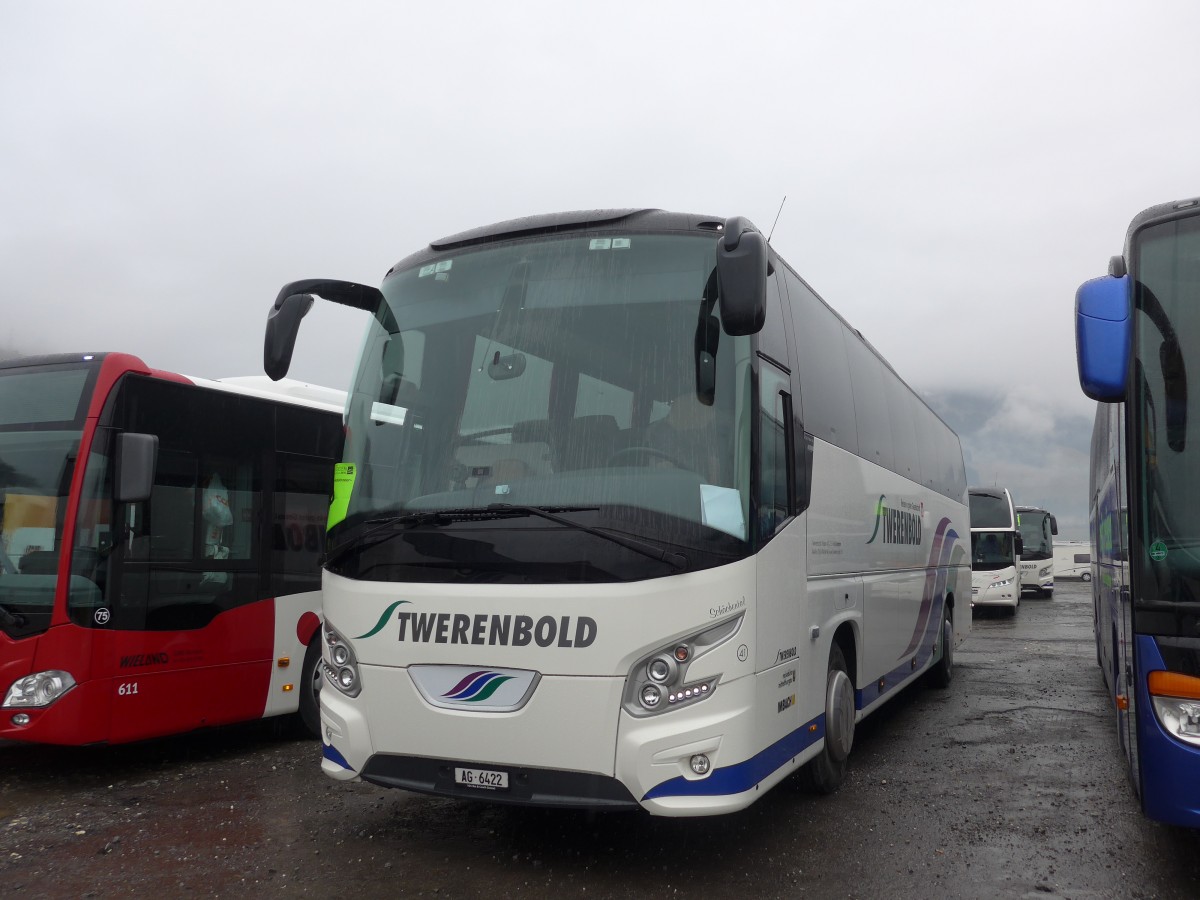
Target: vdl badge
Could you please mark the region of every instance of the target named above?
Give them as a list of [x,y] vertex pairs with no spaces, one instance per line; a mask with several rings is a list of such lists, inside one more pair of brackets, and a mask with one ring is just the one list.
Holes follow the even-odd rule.
[[454,767],[455,782],[460,785],[489,790],[508,790],[508,772],[492,770]]

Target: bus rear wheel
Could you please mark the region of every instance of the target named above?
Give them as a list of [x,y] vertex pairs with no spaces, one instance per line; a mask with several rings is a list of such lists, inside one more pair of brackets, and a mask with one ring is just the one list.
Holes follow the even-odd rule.
[[841,647],[835,643],[831,648],[825,694],[825,736],[823,750],[800,771],[804,788],[817,793],[828,794],[836,790],[844,781],[847,769],[847,761],[853,742],[855,726],[855,691]]
[[306,650],[299,685],[299,703],[298,716],[304,731],[314,737],[319,737],[321,733],[319,699],[322,677],[319,665],[321,660],[320,631],[313,636]]

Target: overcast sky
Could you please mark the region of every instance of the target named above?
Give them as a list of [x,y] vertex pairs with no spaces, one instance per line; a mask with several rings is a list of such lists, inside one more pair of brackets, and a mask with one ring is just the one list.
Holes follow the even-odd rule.
[[[1200,194],[1197,36],[1200,5],[1188,0],[969,3],[648,2],[546,3],[71,2],[0,0],[0,348],[24,353],[124,349],[154,366],[207,377],[260,373],[266,311],[282,283],[303,277],[335,277],[377,284],[392,263],[437,237],[496,220],[564,209],[647,206],[753,219],[766,230],[787,195],[772,243],[921,393],[999,392],[995,415],[963,443],[981,481],[1010,477],[995,449],[1024,431],[1042,438],[1093,413],[1076,380],[1072,316],[1075,287],[1105,270],[1135,212],[1155,203]],[[363,327],[362,315],[324,303],[305,320],[291,375],[346,388]],[[1048,480],[1077,476],[1078,459],[1046,455]]]

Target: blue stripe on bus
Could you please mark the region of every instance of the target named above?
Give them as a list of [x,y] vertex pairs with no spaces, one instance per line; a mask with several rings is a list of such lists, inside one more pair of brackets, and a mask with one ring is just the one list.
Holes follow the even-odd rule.
[[823,713],[754,756],[738,764],[715,769],[707,778],[692,780],[679,776],[656,785],[644,795],[643,800],[648,800],[680,796],[714,796],[735,794],[750,790],[808,747],[825,736],[825,717]]
[[322,742],[323,747],[322,752],[323,757],[339,765],[348,770],[353,770],[348,762],[340,752],[330,744]]
[[[707,778],[692,780],[679,776],[656,785],[643,796],[644,800],[675,796],[714,796],[740,793],[752,788],[785,763],[825,735],[825,715],[821,714],[744,762],[714,770]],[[907,661],[883,676],[884,686],[881,690],[877,681],[855,692],[856,709],[860,710],[901,685],[932,658],[942,623],[942,609],[945,597],[943,592],[934,605],[937,613],[929,617],[915,657],[916,667]]]
[[[875,681],[856,692],[856,708],[862,710],[882,697],[899,687],[917,671],[927,664],[933,656],[943,619],[941,607],[944,603],[944,595],[941,603],[937,604],[937,615],[929,618],[928,626],[914,657],[916,665],[909,661],[898,666]],[[884,681],[884,686],[880,689],[879,680]]]

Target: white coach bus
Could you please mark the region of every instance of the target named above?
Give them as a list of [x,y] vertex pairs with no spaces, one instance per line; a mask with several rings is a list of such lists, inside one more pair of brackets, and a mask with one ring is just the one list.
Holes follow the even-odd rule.
[[323,770],[330,776],[438,795],[522,804],[613,809],[639,806],[658,815],[705,815],[742,809],[792,772],[802,771],[814,789],[832,791],[844,776],[857,722],[922,675],[944,687],[951,677],[954,644],[970,626],[967,489],[959,440],[861,336],[815,295],[748,222],[649,210],[609,210],[519,219],[446,237],[396,264],[378,290],[349,282],[305,281],[284,286],[268,318],[265,363],[272,378],[286,373],[301,318],[317,296],[372,313],[347,412],[346,447],[330,512],[324,592]]
[[971,527],[972,606],[997,606],[1006,609],[1009,615],[1014,615],[1019,607],[1022,583],[1020,561],[1023,545],[1017,517],[1010,493],[1006,488],[988,487],[970,487],[969,492]]
[[1037,597],[1049,598],[1053,596],[1055,569],[1054,537],[1059,533],[1055,516],[1042,508],[1027,506],[1016,506],[1018,527],[1022,540],[1022,548],[1020,552],[1021,591],[1033,591]]

